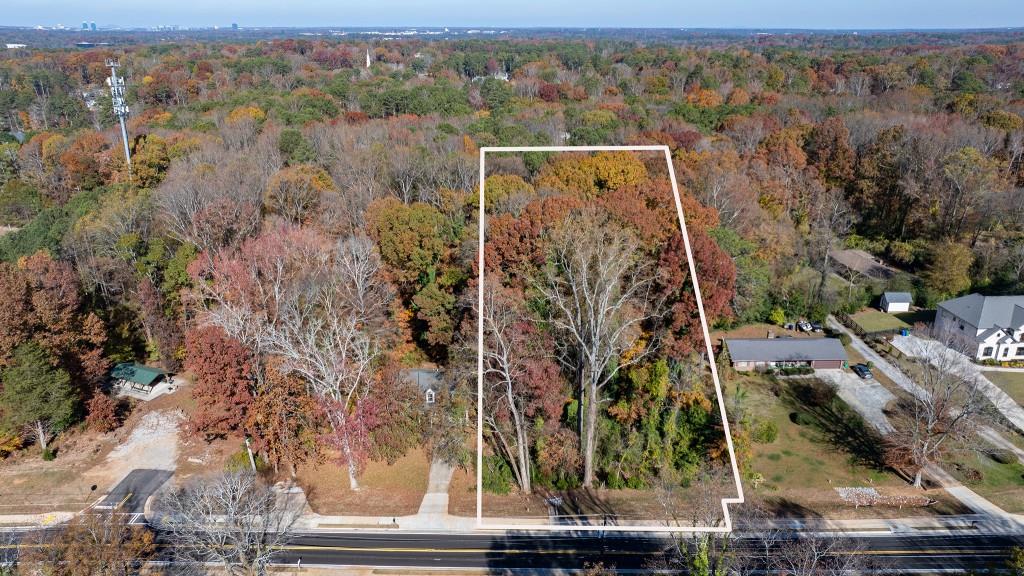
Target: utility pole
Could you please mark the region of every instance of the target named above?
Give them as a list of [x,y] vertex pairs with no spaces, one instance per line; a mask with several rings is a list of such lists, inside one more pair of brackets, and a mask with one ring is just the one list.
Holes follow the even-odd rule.
[[130,172],[131,166],[131,161],[129,144],[125,121],[128,115],[129,111],[125,101],[124,84],[124,79],[119,77],[116,71],[119,66],[118,59],[108,58],[105,63],[111,69],[111,76],[107,80],[111,93],[113,111],[119,120],[126,162]]

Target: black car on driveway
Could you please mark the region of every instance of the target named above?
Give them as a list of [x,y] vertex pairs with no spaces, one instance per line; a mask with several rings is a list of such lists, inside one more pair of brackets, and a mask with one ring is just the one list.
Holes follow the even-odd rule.
[[869,380],[873,379],[873,375],[870,369],[867,365],[863,364],[855,364],[850,367],[860,378],[865,380]]

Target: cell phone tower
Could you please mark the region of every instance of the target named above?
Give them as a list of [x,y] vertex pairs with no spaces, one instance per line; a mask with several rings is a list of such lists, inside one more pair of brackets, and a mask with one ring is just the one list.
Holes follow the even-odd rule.
[[130,171],[131,163],[130,150],[126,126],[126,119],[129,113],[129,110],[125,100],[124,83],[124,79],[118,76],[116,71],[119,66],[118,59],[108,58],[105,63],[111,69],[111,75],[106,81],[110,88],[114,114],[118,117],[120,125],[125,157]]

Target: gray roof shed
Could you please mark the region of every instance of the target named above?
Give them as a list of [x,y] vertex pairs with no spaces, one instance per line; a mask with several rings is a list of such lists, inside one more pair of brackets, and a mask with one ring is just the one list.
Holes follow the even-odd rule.
[[883,296],[884,300],[889,303],[902,303],[913,304],[913,297],[911,293],[907,292],[885,292]]

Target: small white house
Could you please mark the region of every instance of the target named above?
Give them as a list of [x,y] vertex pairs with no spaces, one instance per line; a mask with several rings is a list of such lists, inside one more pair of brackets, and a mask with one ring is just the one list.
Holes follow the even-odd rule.
[[888,313],[909,312],[913,301],[913,296],[908,292],[885,292],[882,296],[880,302],[880,307],[881,311]]

